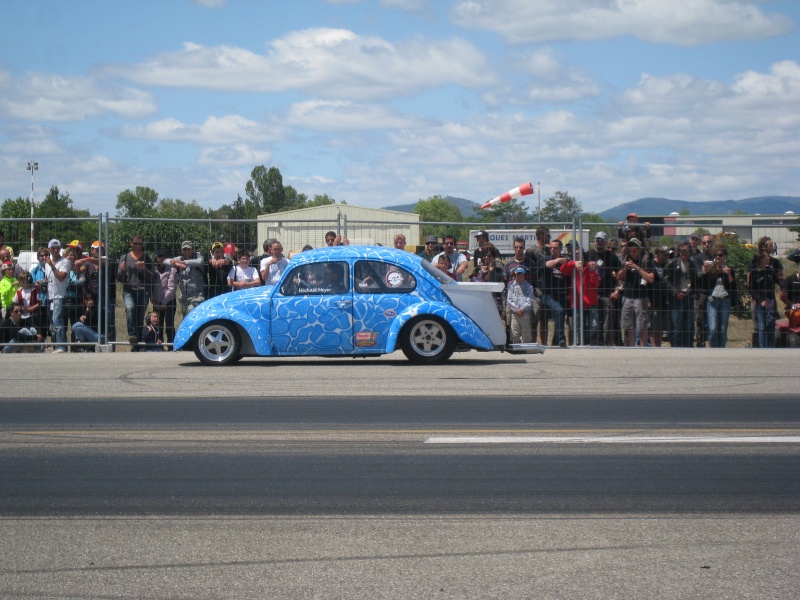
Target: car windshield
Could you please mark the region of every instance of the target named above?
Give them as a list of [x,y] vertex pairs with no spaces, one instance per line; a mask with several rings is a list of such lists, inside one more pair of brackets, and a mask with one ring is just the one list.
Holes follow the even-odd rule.
[[449,275],[430,263],[428,260],[423,259],[421,263],[424,269],[440,282],[442,284],[451,284],[455,282]]

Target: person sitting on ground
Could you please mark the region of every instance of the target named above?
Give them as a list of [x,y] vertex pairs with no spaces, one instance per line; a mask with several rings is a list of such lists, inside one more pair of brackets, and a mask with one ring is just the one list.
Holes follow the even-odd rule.
[[43,331],[40,318],[41,310],[41,306],[38,295],[38,291],[34,285],[33,287],[31,274],[25,270],[20,275],[18,280],[19,286],[13,300],[13,305],[22,308],[21,321],[22,328],[37,332],[36,335],[37,341],[42,341],[41,331]]
[[142,351],[164,351],[162,330],[159,324],[159,315],[158,311],[151,311],[146,317],[142,340]]
[[23,327],[21,320],[22,308],[18,306],[10,308],[5,318],[0,321],[0,343],[3,353],[18,353],[22,348],[21,344],[30,343],[37,339],[37,330]]
[[[98,310],[94,296],[91,294],[86,294],[83,301],[84,303],[83,312],[78,318],[72,326],[72,331],[76,342],[88,344],[96,344],[99,338],[98,331]],[[73,348],[73,351],[93,351],[94,349],[88,346]]]

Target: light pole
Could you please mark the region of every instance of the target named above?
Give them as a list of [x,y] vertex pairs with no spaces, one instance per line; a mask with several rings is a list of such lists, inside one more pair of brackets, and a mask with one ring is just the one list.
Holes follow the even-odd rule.
[[27,162],[27,170],[31,171],[31,185],[30,208],[30,251],[34,252],[34,173],[39,167],[38,162],[32,161]]

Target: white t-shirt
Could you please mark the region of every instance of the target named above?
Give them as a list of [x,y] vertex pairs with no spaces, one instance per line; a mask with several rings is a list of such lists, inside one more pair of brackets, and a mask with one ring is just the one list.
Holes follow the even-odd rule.
[[[48,299],[51,300],[55,298],[65,298],[69,282],[69,275],[60,281],[55,275],[54,269],[49,264],[45,264],[45,272],[48,283]],[[62,257],[54,264],[55,270],[61,272],[69,274],[71,267],[71,263],[66,257]]]
[[259,280],[259,275],[255,267],[249,266],[244,269],[236,264],[229,272],[228,277],[231,281],[242,281],[247,282]]
[[[288,263],[288,259],[282,257],[276,262],[269,264],[269,268],[268,275],[265,281],[265,285],[276,285],[279,281]],[[260,271],[263,272],[267,267],[267,262],[273,258],[270,256],[262,259],[260,263]]]

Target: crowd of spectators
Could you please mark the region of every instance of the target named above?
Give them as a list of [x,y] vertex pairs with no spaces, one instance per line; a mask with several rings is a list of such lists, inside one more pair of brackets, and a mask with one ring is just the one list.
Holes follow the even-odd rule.
[[[619,225],[618,239],[598,231],[592,247],[584,250],[576,243],[553,239],[547,226],[537,228],[535,243],[527,249],[524,237],[513,239],[513,256],[504,261],[484,230],[476,234],[476,250],[469,259],[457,249],[455,235],[429,236],[419,254],[458,281],[504,282],[504,292],[495,294],[497,309],[506,323],[511,342],[533,342],[565,348],[569,345],[618,346],[726,347],[730,310],[740,302],[736,273],[728,263],[728,249],[709,234],[695,234],[675,248],[653,245],[648,223],[639,224],[634,213]],[[179,256],[171,257],[166,249],[158,249],[154,258],[145,251],[143,236],[133,235],[129,250],[117,259],[107,256],[101,242],[95,241],[86,252],[78,239],[63,246],[57,238],[37,250],[37,262],[28,272],[13,262],[13,250],[0,240],[2,319],[0,326],[2,352],[16,352],[26,345],[38,352],[93,351],[96,342],[116,342],[116,302],[118,285],[124,307],[128,342],[133,351],[160,351],[174,339],[177,308],[185,316],[207,299],[229,291],[278,283],[288,263],[281,242],[267,238],[260,257],[229,243],[214,242],[208,250],[208,258],[190,241],[182,242]],[[765,348],[774,347],[778,297],[800,318],[800,279],[797,274],[785,278],[771,238],[760,239],[744,280],[750,295],[754,327],[753,346]],[[330,231],[325,236],[326,245],[349,245],[347,238]],[[394,239],[394,248],[406,248],[406,237],[399,233]],[[100,303],[101,271],[105,302]]]
[[[472,272],[468,275],[462,267],[469,261],[456,249],[452,236],[443,237],[443,252],[435,254],[429,249],[438,246],[438,238],[431,236],[419,255],[434,263],[456,280],[502,281],[507,285],[498,305],[512,342],[533,342],[565,348],[570,344],[600,346],[653,346],[726,348],[728,328],[732,308],[739,305],[739,280],[735,268],[728,263],[728,249],[710,234],[695,233],[675,248],[654,245],[649,223],[640,224],[635,213],[619,224],[618,238],[610,238],[606,232],[598,231],[592,247],[585,250],[571,241],[565,247],[560,239],[552,239],[548,227],[537,228],[535,245],[527,249],[524,237],[513,239],[513,255],[503,264],[486,231],[477,232]],[[766,348],[775,347],[775,325],[779,316],[776,299],[776,290],[789,311],[795,310],[800,322],[800,277],[796,274],[786,279],[772,239],[761,238],[743,279],[750,294],[754,326],[753,347]],[[800,263],[800,251],[788,257]],[[554,335],[548,336],[550,322]]]

